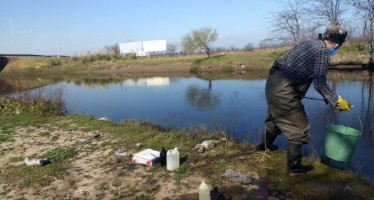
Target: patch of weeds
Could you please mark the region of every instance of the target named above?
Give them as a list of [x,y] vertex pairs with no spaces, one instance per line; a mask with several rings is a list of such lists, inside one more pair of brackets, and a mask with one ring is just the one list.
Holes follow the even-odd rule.
[[11,180],[15,181],[15,184],[22,188],[26,187],[35,186],[33,187],[43,186],[41,187],[46,186],[50,184],[55,178],[53,177],[60,177],[63,175],[64,169],[62,164],[60,163],[51,163],[51,164],[44,166],[31,166],[21,165],[16,167],[8,168],[6,175],[5,173],[5,177],[7,180]]
[[82,130],[85,132],[90,132],[95,130],[91,127],[87,127]]
[[113,180],[112,185],[114,187],[118,187],[122,184],[122,180],[118,179],[114,179],[116,180]]
[[160,191],[161,186],[158,184],[157,184],[153,185],[153,186],[149,191],[149,192],[156,193]]
[[183,166],[179,167],[176,171],[175,180],[178,184],[179,183],[184,179],[190,176],[189,170],[188,170],[186,166]]
[[50,127],[47,129],[51,132],[59,131],[58,130],[58,129],[54,127]]
[[17,157],[10,157],[9,160],[11,162],[19,162],[24,160],[24,157],[19,156]]
[[112,146],[112,142],[110,141],[105,141],[101,143],[101,147],[103,147]]
[[13,130],[7,127],[1,127],[1,132],[4,134],[10,134],[14,132]]
[[50,151],[43,155],[41,156],[44,158],[49,158],[54,157],[53,160],[54,162],[59,161],[61,161],[66,160],[75,156],[76,154],[76,152],[74,150],[70,149],[65,149],[57,148],[55,149]]
[[8,140],[9,140],[10,136],[11,135],[4,134],[0,134],[0,142],[4,142]]
[[230,73],[234,71],[233,67],[231,66],[223,66],[221,69],[222,72],[226,73]]
[[50,132],[46,131],[42,131],[44,132],[39,132],[38,135],[42,137],[45,137],[50,135]]
[[199,72],[199,68],[200,67],[194,66],[190,68],[189,72],[192,73],[198,73]]
[[136,194],[138,191],[135,186],[132,186],[129,188],[129,192],[132,194]]
[[64,109],[64,105],[59,105],[64,103],[62,102],[54,102],[50,99],[44,99],[40,97],[36,97],[30,96],[25,95],[17,98],[0,97],[0,116],[14,116],[24,113],[30,115],[36,115],[38,116],[47,115],[62,114]]
[[11,139],[11,135],[14,131],[11,129],[6,127],[2,127],[1,129],[0,136],[0,142],[3,142],[9,140],[10,137]]
[[147,195],[141,194],[140,196],[136,196],[134,200],[153,200],[153,198]]
[[62,64],[61,60],[58,58],[51,58],[53,59],[49,59],[47,65],[48,63],[48,66],[52,67],[57,66],[61,66]]

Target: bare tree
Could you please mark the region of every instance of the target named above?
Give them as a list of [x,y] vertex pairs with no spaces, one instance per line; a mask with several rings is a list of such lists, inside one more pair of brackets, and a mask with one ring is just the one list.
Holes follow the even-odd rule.
[[368,23],[365,22],[365,26],[367,27],[365,40],[366,39],[368,44],[370,56],[370,62],[369,64],[373,67],[374,61],[373,63],[374,57],[374,8],[374,0],[346,0],[356,9],[357,13],[360,13],[361,15],[366,17],[365,21],[367,21]]
[[176,52],[176,45],[172,44],[167,44],[167,50],[166,50],[168,55],[174,55]]
[[113,54],[117,56],[120,55],[120,51],[119,44],[115,44],[110,46],[105,46],[105,49],[108,53]]
[[209,27],[205,27],[197,30],[194,30],[190,33],[184,36],[182,40],[182,46],[184,50],[184,52],[188,54],[193,52],[198,49],[202,50],[206,53],[208,57],[210,57],[211,49],[210,44],[217,40],[218,36],[218,34],[216,30]]
[[303,17],[304,19],[303,12],[303,6],[305,5],[303,1],[293,0],[289,0],[285,1],[281,1],[286,5],[285,9],[278,12],[273,13],[271,17],[271,24],[270,31],[275,34],[276,34],[275,38],[280,41],[284,43],[291,41],[292,43],[296,43],[300,42],[303,38],[302,37],[302,31]]
[[342,22],[342,17],[348,10],[344,3],[343,5],[343,0],[313,0],[308,2],[311,4],[308,9],[310,14],[311,15],[316,19],[319,20],[327,21],[328,23],[335,22]]
[[244,46],[243,50],[248,51],[252,51],[254,49],[254,45],[251,43],[249,43]]

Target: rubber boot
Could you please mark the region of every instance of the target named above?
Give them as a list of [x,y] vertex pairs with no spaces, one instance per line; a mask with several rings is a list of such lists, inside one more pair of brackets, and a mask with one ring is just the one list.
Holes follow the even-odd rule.
[[268,149],[268,150],[273,151],[277,150],[279,149],[277,145],[273,145],[273,143],[275,140],[277,136],[277,134],[274,135],[269,133],[270,132],[266,132],[265,135],[265,137],[262,143],[256,146],[256,149],[259,150],[264,151]]
[[313,166],[309,165],[307,165],[305,166],[301,164],[302,157],[301,150],[301,144],[295,144],[290,142],[288,143],[287,154],[287,164],[288,164],[287,168],[287,172],[288,176],[294,176],[307,173],[308,172],[312,170],[313,170]]

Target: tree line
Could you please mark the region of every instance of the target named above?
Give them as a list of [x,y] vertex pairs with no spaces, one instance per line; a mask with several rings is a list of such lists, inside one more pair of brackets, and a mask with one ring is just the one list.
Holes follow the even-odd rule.
[[271,13],[269,18],[270,22],[270,32],[272,35],[268,40],[262,42],[275,41],[282,44],[294,44],[304,40],[317,38],[321,30],[321,28],[333,22],[338,22],[348,31],[348,35],[347,39],[363,41],[370,56],[370,64],[373,65],[374,41],[374,0],[283,0],[279,2],[283,5],[283,8],[278,11]]

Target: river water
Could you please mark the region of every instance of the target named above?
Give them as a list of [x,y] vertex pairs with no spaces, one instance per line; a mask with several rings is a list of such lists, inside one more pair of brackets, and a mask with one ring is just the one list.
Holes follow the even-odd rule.
[[[64,96],[69,112],[93,115],[97,117],[106,117],[116,122],[127,119],[134,119],[144,121],[149,121],[167,128],[183,129],[187,131],[206,130],[222,130],[231,138],[239,141],[251,143],[258,143],[264,131],[264,120],[267,110],[264,91],[266,81],[264,77],[253,78],[209,80],[196,77],[166,77],[158,76],[123,80],[114,82],[108,81],[104,83],[63,81],[51,86],[64,88]],[[307,154],[316,151],[319,155],[324,155],[324,139],[326,132],[325,128],[327,124],[345,125],[361,131],[355,151],[349,164],[350,168],[374,180],[374,113],[373,76],[362,72],[348,72],[344,73],[334,72],[329,79],[329,84],[343,97],[349,100],[354,107],[348,112],[339,112],[333,107],[327,106],[312,86],[306,96],[314,99],[304,99],[303,101],[311,126],[311,139],[309,145],[303,145],[303,152]],[[286,149],[287,140],[282,135],[275,141],[282,149]]]

